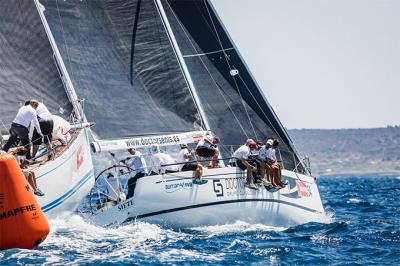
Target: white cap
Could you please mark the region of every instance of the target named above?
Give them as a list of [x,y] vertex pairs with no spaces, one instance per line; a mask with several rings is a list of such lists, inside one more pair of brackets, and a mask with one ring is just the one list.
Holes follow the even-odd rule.
[[268,139],[266,143],[267,144],[271,145],[272,147],[273,143],[273,140],[272,139]]
[[246,145],[248,145],[252,142],[254,142],[254,140],[252,139],[247,139],[246,141]]

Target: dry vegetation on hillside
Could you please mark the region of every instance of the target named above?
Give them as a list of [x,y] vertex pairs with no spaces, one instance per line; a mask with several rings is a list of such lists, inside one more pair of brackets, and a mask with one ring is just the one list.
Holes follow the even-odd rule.
[[290,135],[300,153],[310,157],[311,165],[314,174],[345,173],[364,173],[387,172],[400,172],[400,126],[369,129],[345,129],[329,130],[311,129],[289,130]]

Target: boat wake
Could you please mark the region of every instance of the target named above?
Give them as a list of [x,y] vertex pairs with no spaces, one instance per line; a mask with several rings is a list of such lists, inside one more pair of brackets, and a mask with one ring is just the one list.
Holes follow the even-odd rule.
[[210,226],[194,227],[190,230],[197,231],[200,233],[207,234],[211,237],[213,236],[229,234],[240,233],[252,232],[257,231],[272,231],[281,232],[287,229],[288,228],[282,227],[277,227],[269,226],[261,224],[251,224],[241,221],[236,221],[235,223],[220,225]]

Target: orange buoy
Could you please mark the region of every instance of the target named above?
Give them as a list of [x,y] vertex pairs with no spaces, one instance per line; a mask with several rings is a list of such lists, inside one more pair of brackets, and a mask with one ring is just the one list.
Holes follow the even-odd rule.
[[21,248],[30,249],[35,247],[43,241],[47,236],[49,232],[49,225],[34,196],[31,189],[13,155],[0,155],[0,249]]

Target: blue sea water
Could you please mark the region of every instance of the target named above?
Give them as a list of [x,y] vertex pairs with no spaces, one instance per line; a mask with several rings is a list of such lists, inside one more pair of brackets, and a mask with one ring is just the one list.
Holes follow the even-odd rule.
[[195,228],[178,231],[151,224],[138,222],[115,229],[104,229],[87,224],[77,215],[61,217],[51,221],[52,231],[46,241],[35,250],[26,250],[14,249],[0,252],[0,265],[30,264],[61,265],[94,264],[99,265],[112,264],[138,264],[142,265],[175,264],[190,265],[194,264],[227,265],[233,264],[262,265],[400,265],[400,181],[400,177],[365,175],[363,176],[338,176],[322,177],[318,179],[321,196],[328,215],[326,224],[312,223],[290,228],[270,227],[258,224],[250,224],[239,221],[233,224]]

